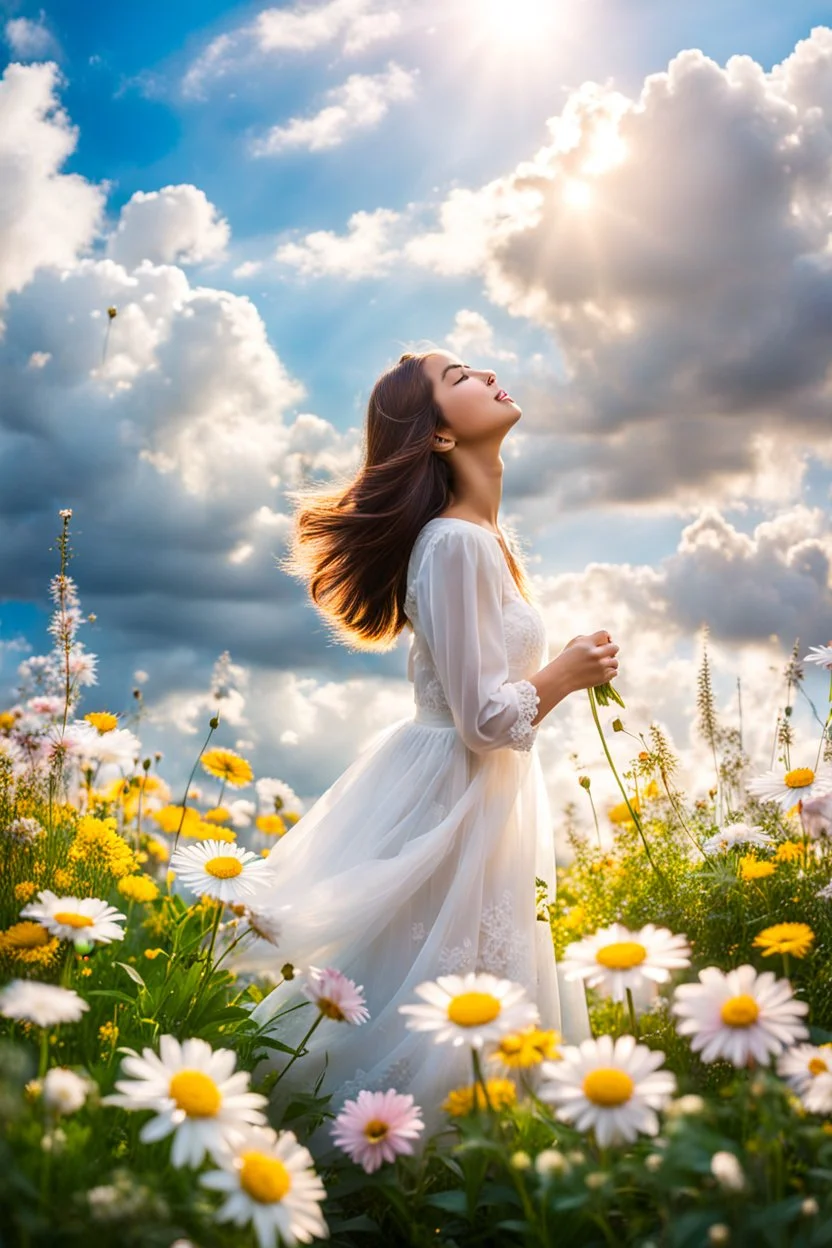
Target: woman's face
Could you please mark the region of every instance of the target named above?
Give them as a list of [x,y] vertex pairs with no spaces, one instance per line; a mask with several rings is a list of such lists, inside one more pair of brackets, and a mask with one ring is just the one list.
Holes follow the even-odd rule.
[[422,360],[422,367],[432,383],[434,397],[442,411],[449,434],[462,443],[491,434],[505,434],[519,419],[522,413],[520,407],[500,386],[493,371],[472,369],[453,353],[438,351],[429,354]]

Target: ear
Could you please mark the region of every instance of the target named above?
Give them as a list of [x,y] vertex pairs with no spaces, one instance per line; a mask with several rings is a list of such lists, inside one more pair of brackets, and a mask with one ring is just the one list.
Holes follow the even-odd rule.
[[433,449],[439,451],[445,451],[451,449],[456,445],[453,439],[435,432],[434,439]]

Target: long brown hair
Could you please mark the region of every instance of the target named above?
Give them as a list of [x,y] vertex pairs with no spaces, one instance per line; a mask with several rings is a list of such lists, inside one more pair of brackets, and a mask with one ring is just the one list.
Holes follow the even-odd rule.
[[[408,561],[414,542],[423,525],[444,511],[450,501],[452,478],[451,465],[431,448],[434,432],[446,425],[441,408],[434,399],[431,381],[421,366],[427,353],[406,353],[377,379],[369,399],[363,439],[363,462],[356,476],[323,489],[316,487],[286,492],[296,508],[287,557],[277,562],[283,571],[306,582],[311,600],[343,644],[360,651],[385,651],[391,649],[402,630],[411,624],[403,611]],[[512,575],[524,599],[535,599],[513,534],[502,546]]]

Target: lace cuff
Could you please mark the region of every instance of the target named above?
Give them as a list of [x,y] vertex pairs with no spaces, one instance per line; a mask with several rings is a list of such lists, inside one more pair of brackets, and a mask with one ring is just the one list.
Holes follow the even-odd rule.
[[540,698],[535,687],[530,681],[524,680],[513,682],[518,692],[519,710],[518,718],[509,730],[509,748],[520,750],[526,752],[532,748],[536,739],[537,731],[537,726],[532,727],[531,722],[536,716]]

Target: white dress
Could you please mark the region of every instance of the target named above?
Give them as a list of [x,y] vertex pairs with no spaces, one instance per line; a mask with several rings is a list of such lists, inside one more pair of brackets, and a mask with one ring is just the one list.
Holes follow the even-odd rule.
[[[281,928],[278,948],[263,941],[237,959],[237,970],[267,969],[277,977],[281,965],[336,967],[363,987],[371,1020],[355,1026],[325,1018],[275,1094],[278,1104],[295,1089],[310,1090],[327,1064],[320,1093],[333,1092],[333,1110],[361,1089],[409,1091],[422,1109],[427,1135],[448,1125],[440,1105],[450,1088],[471,1082],[470,1050],[437,1045],[430,1033],[408,1031],[398,1006],[418,1001],[415,986],[443,975],[485,970],[521,983],[538,1005],[542,1026],[556,1028],[573,1044],[591,1034],[582,984],[566,984],[557,973],[549,925],[536,919],[535,876],[547,882],[550,900],[555,895],[554,829],[532,726],[540,698],[527,678],[548,662],[546,635],[541,615],[518,591],[496,535],[460,517],[436,517],[420,530],[409,559],[405,608],[414,630],[407,669],[415,691],[415,714],[382,730],[269,854],[279,882],[255,906]],[[260,1023],[302,999],[296,982],[276,987],[252,1013]],[[277,1021],[273,1034],[296,1047],[316,1014],[311,1004]],[[329,1131],[322,1127],[308,1144],[319,1157],[329,1146]],[[282,1069],[288,1059],[281,1053],[268,1063]]]

